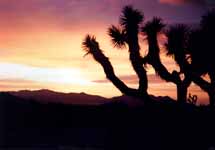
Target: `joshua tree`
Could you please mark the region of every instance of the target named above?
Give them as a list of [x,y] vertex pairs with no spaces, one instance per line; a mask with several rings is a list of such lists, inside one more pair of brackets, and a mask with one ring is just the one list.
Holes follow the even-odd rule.
[[[192,31],[192,32],[189,39],[189,47],[190,56],[192,60],[191,64],[192,68],[191,69],[190,74],[194,83],[195,83],[203,90],[208,93],[209,97],[209,101],[211,106],[213,106],[215,101],[213,100],[215,99],[214,96],[215,92],[214,79],[213,71],[209,71],[211,66],[213,65],[214,61],[214,60],[209,58],[212,56],[207,56],[209,54],[204,54],[208,51],[205,41],[204,36],[201,30],[194,30],[196,31]],[[203,79],[202,76],[206,76],[204,75],[208,74],[210,79],[210,81]],[[202,50],[205,50],[203,53]],[[213,54],[211,54],[212,55],[213,57]]]
[[204,60],[207,65],[208,73],[209,77],[210,77],[212,89],[210,93],[209,92],[210,101],[211,105],[215,105],[215,58],[214,54],[215,48],[214,42],[215,42],[214,38],[215,32],[215,9],[212,10],[207,13],[207,14],[202,17],[201,24],[202,31],[204,35],[204,41],[206,48],[205,54],[206,56]]
[[[214,42],[215,27],[214,29],[215,23],[215,10],[211,10],[207,14],[203,16],[200,25],[200,29],[194,30],[191,33],[189,39],[189,44],[188,48],[192,61],[191,66],[192,64],[192,78],[195,83],[200,86],[203,90],[207,92],[209,96],[210,105],[214,107],[215,101],[215,59],[213,50],[214,51],[215,49]],[[205,80],[200,76],[207,74],[209,75],[210,81]]]
[[148,85],[146,71],[141,63],[142,58],[140,54],[140,48],[138,42],[138,38],[139,26],[143,19],[143,15],[137,10],[133,9],[131,6],[127,6],[123,8],[122,14],[120,18],[120,23],[121,27],[119,28],[112,26],[108,31],[114,45],[121,48],[127,44],[129,48],[130,58],[131,64],[139,79],[139,88],[137,89],[132,89],[128,87],[114,74],[114,70],[111,64],[108,59],[103,53],[99,46],[98,42],[96,41],[95,37],[87,35],[83,43],[82,44],[85,51],[87,51],[87,54],[92,54],[95,60],[101,64],[103,68],[107,78],[119,89],[122,93],[127,95],[139,97],[148,99],[148,96],[147,91]]
[[163,65],[160,59],[160,49],[158,43],[157,36],[165,26],[160,18],[154,17],[152,20],[147,22],[142,29],[142,32],[147,35],[148,45],[148,53],[147,55],[142,61],[143,64],[151,64],[153,68],[154,68],[157,74],[163,79],[168,82],[173,82],[177,87],[177,99],[179,102],[186,103],[187,89],[191,82],[186,76],[183,80],[179,77],[182,72],[185,76],[184,71],[184,67],[187,67],[187,62],[184,51],[184,42],[185,26],[179,25],[171,27],[167,33],[168,41],[166,45],[168,51],[168,55],[174,55],[175,60],[179,66],[180,68],[180,72],[174,71],[172,73],[168,72],[167,68]]
[[123,8],[121,17],[120,18],[120,27],[116,28],[118,27],[113,26],[109,28],[108,32],[112,40],[113,44],[119,48],[122,48],[128,46],[129,50],[131,64],[139,79],[139,91],[142,93],[147,95],[148,82],[147,79],[146,71],[141,63],[142,58],[140,54],[140,47],[138,41],[138,36],[140,23],[143,21],[143,15],[138,10],[134,9],[130,6],[127,6]]
[[177,25],[170,26],[170,27],[166,34],[168,41],[166,44],[167,55],[173,56],[173,57],[175,61],[179,67],[180,68],[180,72],[179,73],[184,75],[184,79],[181,79],[181,81],[177,86],[179,98],[181,98],[183,102],[186,102],[187,96],[187,89],[190,85],[192,81],[191,78],[189,71],[190,73],[190,67],[188,54],[187,49],[187,45],[189,34],[189,29],[186,25],[180,24],[175,24]]

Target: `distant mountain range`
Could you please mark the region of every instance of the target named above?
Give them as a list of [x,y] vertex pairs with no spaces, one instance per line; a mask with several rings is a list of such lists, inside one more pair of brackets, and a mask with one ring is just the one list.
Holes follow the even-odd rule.
[[45,89],[41,89],[43,90],[29,91],[31,90],[25,90],[14,92],[7,92],[10,94],[17,97],[21,98],[25,100],[34,100],[38,101],[42,103],[58,103],[83,105],[89,104],[90,105],[97,105],[106,103],[109,100],[105,98],[100,96],[86,94],[84,93],[65,93],[57,92]]
[[[27,100],[31,100],[36,101],[42,103],[61,103],[65,104],[82,105],[98,105],[112,103],[118,103],[127,105],[133,107],[137,106],[141,106],[143,105],[143,101],[139,99],[127,96],[124,95],[111,98],[107,98],[100,96],[87,94],[82,92],[83,93],[63,93],[49,90],[45,89],[40,89],[42,90],[37,90],[33,91],[29,90],[13,91],[3,92],[1,93],[6,93],[12,96],[18,97],[16,98],[18,99]],[[156,101],[164,101],[170,103],[174,103],[175,101],[169,97],[168,96],[162,97],[158,97],[151,95],[150,98]],[[0,95],[0,99],[2,99],[2,95]]]

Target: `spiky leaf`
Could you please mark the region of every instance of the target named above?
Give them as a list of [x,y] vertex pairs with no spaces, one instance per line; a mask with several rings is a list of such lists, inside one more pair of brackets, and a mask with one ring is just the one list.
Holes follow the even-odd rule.
[[111,40],[114,46],[120,48],[124,48],[126,43],[126,34],[125,30],[118,28],[112,25],[108,30],[108,33],[111,38]]
[[86,52],[85,56],[89,54],[92,54],[98,51],[100,51],[98,43],[96,40],[96,37],[94,36],[92,36],[88,34],[87,36],[86,34],[86,36],[82,43],[82,47],[85,52]]
[[187,43],[189,34],[189,30],[188,26],[187,26],[183,24],[175,24],[177,25],[169,26],[171,27],[167,30],[166,35],[168,39],[167,43],[165,45],[168,53],[166,54],[169,55],[178,55],[183,54],[184,56],[186,52],[185,52],[187,47]]
[[137,26],[142,22],[144,17],[142,13],[138,10],[133,8],[132,6],[128,5],[129,6],[125,6],[122,11],[122,14],[120,18],[120,23],[123,27],[127,28],[131,28],[133,26]]
[[147,35],[151,34],[155,34],[161,31],[165,26],[165,25],[162,20],[162,19],[157,17],[153,17],[153,18],[152,20],[147,22],[142,28],[142,32],[146,33]]

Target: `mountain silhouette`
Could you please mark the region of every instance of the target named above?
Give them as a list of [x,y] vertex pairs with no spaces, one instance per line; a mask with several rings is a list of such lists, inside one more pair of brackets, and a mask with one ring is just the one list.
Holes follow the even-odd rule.
[[42,103],[51,103],[49,102],[58,103],[68,104],[85,105],[95,105],[102,104],[108,102],[108,99],[105,98],[100,96],[86,94],[82,92],[83,93],[63,93],[49,90],[45,89],[41,89],[41,90],[32,91],[28,90],[23,90],[16,92],[7,92],[10,93],[12,95],[16,96],[25,100],[34,100],[38,101]]
[[[42,103],[59,103],[63,104],[82,105],[97,105],[108,104],[115,103],[113,104],[119,103],[126,106],[132,107],[136,107],[143,106],[144,102],[140,99],[130,96],[123,95],[110,98],[106,98],[101,96],[87,94],[83,92],[79,93],[66,93],[58,92],[46,89],[40,89],[42,90],[37,90],[33,91],[27,90],[15,91],[5,92],[5,95],[7,95],[16,98],[23,101],[30,100],[36,101]],[[159,102],[171,103],[175,103],[175,100],[174,100],[167,96],[161,97],[163,96],[159,96],[157,97],[152,95],[148,96],[153,100]]]

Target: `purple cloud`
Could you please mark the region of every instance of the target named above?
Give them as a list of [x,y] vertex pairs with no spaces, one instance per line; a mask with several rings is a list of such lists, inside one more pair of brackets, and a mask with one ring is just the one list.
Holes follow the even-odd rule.
[[[185,6],[175,7],[168,5],[160,4],[163,3],[174,3],[178,1],[180,2],[202,4],[204,0],[143,0],[116,0],[85,0],[83,1],[77,0],[24,0],[20,1],[12,0],[0,0],[0,10],[1,8],[0,17],[1,21],[0,25],[5,24],[5,27],[14,25],[19,26],[30,27],[36,24],[37,25],[45,26],[47,24],[57,25],[63,28],[66,26],[70,27],[77,26],[82,24],[97,23],[101,22],[107,24],[117,23],[116,19],[117,20],[120,15],[120,12],[123,6],[130,4],[144,12],[146,19],[148,19],[154,16],[160,16],[165,20],[169,22],[190,22],[199,20],[200,16],[201,16],[204,9],[200,7],[190,6]],[[45,24],[41,23],[45,22]]]
[[206,1],[204,0],[159,0],[160,3],[163,3],[177,5],[190,4],[199,5],[205,5],[206,3]]

